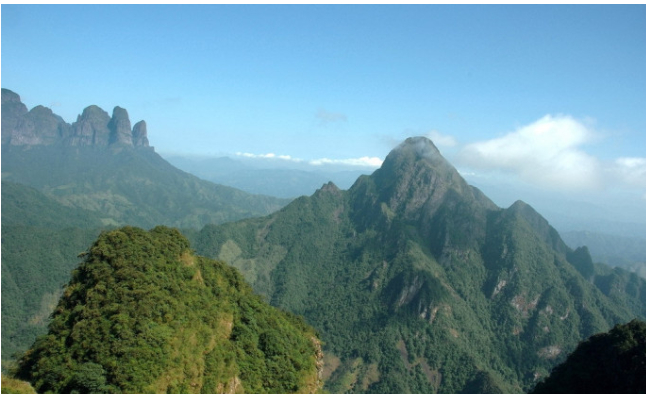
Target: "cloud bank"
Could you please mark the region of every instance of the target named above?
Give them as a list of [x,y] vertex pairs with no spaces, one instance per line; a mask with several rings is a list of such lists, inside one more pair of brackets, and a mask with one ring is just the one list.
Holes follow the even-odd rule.
[[456,160],[459,164],[478,171],[496,170],[512,174],[531,184],[552,189],[590,191],[622,187],[623,188],[642,189],[646,188],[646,157],[621,157],[614,160],[603,160],[584,151],[585,146],[599,140],[598,134],[582,121],[566,115],[546,115],[540,119],[497,138],[468,144],[461,149]]
[[340,165],[362,167],[373,168],[377,168],[381,166],[383,162],[383,160],[377,157],[366,157],[341,159],[319,158],[320,159],[306,160],[286,155],[277,155],[273,153],[259,154],[237,152],[236,156],[253,159],[261,159],[280,160],[298,163],[303,163],[315,166],[332,165]]
[[259,154],[246,153],[240,152],[236,152],[236,156],[253,159],[275,159],[294,162],[303,162],[303,160],[296,158],[294,158],[289,155],[277,155],[273,153]]
[[547,115],[537,121],[522,127],[501,137],[467,145],[461,151],[458,158],[460,163],[475,169],[495,169],[517,174],[521,179],[534,184],[559,188],[580,189],[599,189],[603,184],[601,161],[583,151],[582,146],[592,141],[596,137],[594,132],[581,122],[569,116],[555,116]]

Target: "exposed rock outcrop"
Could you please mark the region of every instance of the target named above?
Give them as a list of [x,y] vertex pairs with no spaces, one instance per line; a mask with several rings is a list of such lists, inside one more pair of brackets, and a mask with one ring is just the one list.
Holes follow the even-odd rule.
[[108,124],[108,128],[110,131],[110,144],[119,144],[132,145],[133,142],[131,125],[127,111],[117,105],[113,110],[112,118]]
[[73,146],[87,146],[92,145],[107,146],[109,141],[109,136],[110,132],[107,125],[110,121],[110,115],[106,112],[96,105],[92,105],[83,109],[83,113],[77,117],[77,121],[72,126],[73,134],[68,143]]
[[54,145],[58,144],[72,146],[108,146],[112,145],[142,147],[149,147],[146,125],[144,121],[140,121],[132,129],[127,110],[118,106],[114,108],[112,117],[105,111],[96,105],[92,105],[84,109],[73,124],[68,124],[59,116],[53,113],[51,109],[40,105],[28,111],[26,106],[22,103],[19,95],[9,89],[2,89],[2,144],[19,145]]
[[149,147],[149,142],[147,136],[147,127],[146,122],[143,120],[136,123],[133,128],[132,135],[132,142],[134,146],[140,146]]

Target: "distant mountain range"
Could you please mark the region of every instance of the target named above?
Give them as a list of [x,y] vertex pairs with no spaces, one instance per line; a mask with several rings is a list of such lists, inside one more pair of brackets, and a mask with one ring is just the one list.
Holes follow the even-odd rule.
[[322,185],[328,182],[333,182],[342,189],[349,189],[359,176],[373,172],[366,170],[309,170],[290,168],[266,168],[249,165],[240,160],[233,159],[229,157],[211,157],[213,158],[169,155],[165,157],[170,163],[183,170],[206,180],[240,189],[250,193],[268,195],[283,198],[294,198],[304,195],[311,195]]

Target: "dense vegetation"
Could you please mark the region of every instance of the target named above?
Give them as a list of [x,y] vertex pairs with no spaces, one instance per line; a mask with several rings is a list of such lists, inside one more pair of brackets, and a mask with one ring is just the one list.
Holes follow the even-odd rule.
[[302,197],[269,217],[206,227],[193,238],[198,252],[227,261],[239,268],[256,289],[274,305],[301,315],[319,331],[326,345],[326,387],[330,392],[407,393],[520,393],[529,389],[583,339],[638,316],[646,316],[646,282],[633,274],[598,273],[586,248],[570,250],[551,226],[529,206],[520,202],[507,209],[499,209],[477,190],[470,187],[427,141],[411,139],[389,155],[381,169],[370,176],[361,177],[347,193],[329,183],[311,197]]
[[188,241],[175,230],[159,226],[147,232],[132,226],[103,233],[89,250],[82,264],[75,270],[53,315],[48,334],[38,338],[33,346],[19,361],[17,377],[31,382],[38,392],[71,393],[139,393],[156,392],[179,393],[245,392],[262,393],[314,392],[318,389],[317,364],[320,353],[315,332],[299,318],[272,308],[255,295],[237,271],[223,263],[194,255],[190,250]]
[[607,333],[598,334],[579,344],[575,351],[569,355],[566,361],[554,369],[548,378],[541,382],[532,390],[530,394],[603,394],[610,393],[637,394],[646,392],[646,322],[634,320],[627,324],[616,326]]
[[34,189],[18,184],[2,181],[2,349],[3,365],[15,352],[23,351],[32,344],[36,336],[44,333],[49,316],[61,294],[61,286],[69,280],[71,271],[79,264],[77,255],[88,247],[100,232],[101,221],[89,211],[64,206]]

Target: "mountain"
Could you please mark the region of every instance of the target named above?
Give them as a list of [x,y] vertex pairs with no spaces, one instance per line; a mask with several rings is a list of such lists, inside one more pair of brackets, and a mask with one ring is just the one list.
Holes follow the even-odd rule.
[[361,176],[347,192],[329,182],[311,196],[298,198],[284,208],[265,217],[206,227],[192,238],[195,249],[203,255],[221,259],[239,268],[253,287],[275,306],[301,315],[320,332],[324,344],[326,389],[334,393],[355,392],[378,393],[520,393],[529,390],[571,351],[579,341],[622,322],[646,315],[646,281],[626,272],[598,272],[586,248],[570,249],[545,219],[521,200],[502,210],[477,189],[469,185],[443,157],[430,140],[421,137],[408,139],[388,155],[381,168],[369,176]]
[[574,352],[570,354],[565,362],[554,369],[549,377],[538,384],[531,394],[574,394],[578,393],[593,394],[617,393],[632,394],[643,393],[646,389],[646,323],[635,320],[627,324],[616,326],[607,333],[598,334],[579,344]]
[[320,344],[315,332],[297,317],[272,308],[255,295],[238,272],[226,264],[194,255],[188,242],[177,230],[161,227],[146,231],[131,226],[103,233],[90,248],[82,264],[75,270],[52,316],[47,335],[41,336],[19,361],[16,377],[28,381],[40,392],[200,393],[204,392],[313,393],[319,390]]
[[147,136],[147,129],[145,121],[139,121],[132,129],[127,111],[119,106],[114,108],[112,118],[106,112],[97,106],[93,105],[86,108],[74,124],[69,125],[59,116],[54,114],[50,109],[39,105],[28,111],[17,93],[2,88],[2,144],[15,146],[52,145],[83,146],[124,146],[150,148]]
[[16,93],[2,88],[2,179],[31,186],[66,206],[81,208],[98,214],[105,225],[120,225],[129,224],[148,228],[160,224],[197,229],[206,224],[223,222],[267,214],[285,205],[289,200],[249,194],[233,188],[207,182],[173,167],[149,146],[145,121],[140,121],[131,128],[127,111],[119,107],[114,108],[112,117],[97,106],[88,106],[72,125],[68,124],[50,110],[41,106],[28,111]]

